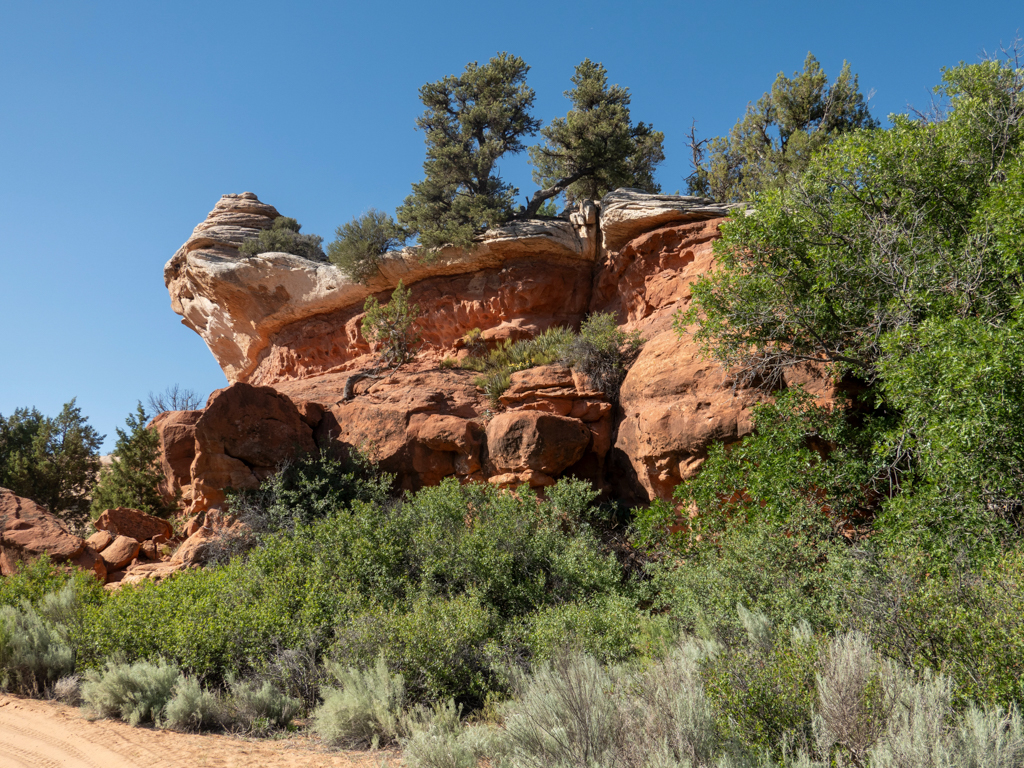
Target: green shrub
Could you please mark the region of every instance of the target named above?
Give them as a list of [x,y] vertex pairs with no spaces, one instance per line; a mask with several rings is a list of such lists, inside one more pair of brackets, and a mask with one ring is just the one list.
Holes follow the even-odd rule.
[[300,235],[301,225],[292,217],[276,217],[269,229],[262,230],[257,236],[242,243],[239,248],[241,255],[254,256],[264,253],[275,252],[292,254],[317,262],[325,262],[327,258],[322,249],[323,238],[317,235]]
[[547,660],[571,648],[595,658],[602,663],[612,663],[626,660],[635,655],[637,634],[645,622],[644,614],[636,608],[633,599],[617,595],[600,595],[589,600],[548,607],[529,615],[525,621],[523,642],[536,660]]
[[401,279],[391,294],[388,304],[381,306],[374,296],[368,296],[364,304],[364,316],[361,327],[362,333],[370,344],[376,346],[386,367],[398,367],[412,359],[416,353],[416,344],[420,341],[420,336],[415,326],[420,314],[418,305],[409,303],[411,290],[405,288]]
[[[23,601],[20,607],[0,606],[0,688],[30,695],[47,694],[59,679],[74,672],[75,658],[66,627],[41,615],[29,602]],[[71,591],[66,587],[62,596]]]
[[67,584],[72,584],[77,595],[83,602],[95,602],[102,594],[102,586],[92,574],[52,563],[46,554],[31,561],[23,561],[17,564],[15,572],[0,579],[0,606],[20,606],[23,600],[36,606],[46,594],[60,592]]
[[278,691],[269,680],[264,680],[261,684],[248,680],[241,680],[230,676],[228,680],[229,692],[223,703],[223,721],[233,729],[250,734],[263,735],[275,729],[286,728],[301,708],[300,702]]
[[816,692],[815,666],[820,646],[807,625],[790,633],[777,631],[766,615],[748,611],[740,604],[738,612],[747,634],[746,643],[724,649],[706,659],[702,671],[706,693],[717,713],[721,730],[728,737],[745,742],[760,750],[773,750],[778,757],[788,744],[808,748],[813,740],[813,708]]
[[223,723],[224,715],[222,703],[215,693],[205,690],[197,679],[191,676],[181,675],[176,681],[171,698],[166,705],[163,725],[168,728],[180,731],[199,731]]
[[603,392],[612,401],[618,400],[618,392],[628,366],[639,353],[644,341],[639,331],[625,332],[618,328],[616,315],[612,313],[598,313],[589,316],[581,325],[580,333],[569,341],[562,351],[562,360],[570,367],[587,377],[594,388]]
[[173,696],[180,674],[176,665],[160,660],[155,663],[143,661],[129,664],[110,661],[100,670],[86,672],[81,691],[83,706],[88,713],[100,717],[118,717],[134,726],[146,721],[161,725],[166,706]]
[[459,368],[459,363],[457,359],[450,357],[445,357],[438,363],[438,367],[442,370],[450,370]]
[[385,504],[395,475],[380,472],[376,465],[362,454],[355,452],[343,459],[327,451],[300,457],[281,466],[278,471],[263,482],[258,490],[230,493],[228,499],[233,513],[238,516],[257,534],[294,530],[296,526],[309,525],[343,509],[355,500]]
[[857,580],[848,584],[849,606],[846,615],[848,625],[865,633],[878,651],[920,674],[942,672],[954,681],[953,696],[960,706],[970,701],[1006,707],[1024,704],[1024,547],[1017,547],[990,564],[973,566],[962,562],[950,565],[914,551],[874,553]]
[[408,236],[389,214],[371,208],[368,212],[337,228],[336,233],[337,239],[329,244],[327,252],[329,260],[351,279],[357,282],[364,283],[379,272],[379,268],[382,258],[386,253],[404,245]]
[[364,671],[330,662],[326,668],[337,684],[323,692],[323,703],[313,713],[312,728],[326,743],[335,747],[358,748],[373,748],[397,742],[404,733],[404,711],[406,704],[405,684],[401,675],[391,675],[383,658],[379,656],[374,665]]

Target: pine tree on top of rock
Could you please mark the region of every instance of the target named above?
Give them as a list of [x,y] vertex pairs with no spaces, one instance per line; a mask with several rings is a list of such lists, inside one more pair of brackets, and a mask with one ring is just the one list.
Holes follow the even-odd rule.
[[830,86],[827,76],[814,56],[808,52],[802,71],[789,78],[780,72],[770,90],[754,104],[749,104],[745,115],[735,125],[728,136],[700,142],[691,134],[695,170],[688,179],[690,193],[723,202],[750,201],[763,190],[783,186],[806,169],[812,154],[842,134],[858,129],[877,128],[879,124],[869,113],[867,100],[859,90],[858,78],[845,61],[839,77]]
[[536,93],[525,82],[529,67],[521,58],[501,52],[485,64],[469,63],[461,75],[450,75],[420,88],[420,97],[426,109],[416,123],[426,134],[427,154],[424,180],[413,184],[413,192],[397,210],[398,222],[418,236],[419,243],[430,250],[449,245],[471,248],[474,236],[479,230],[504,224],[513,215],[513,205],[518,189],[503,181],[497,172],[497,161],[504,155],[524,151],[524,137],[535,135],[541,122],[530,114]]
[[574,105],[565,118],[557,118],[541,131],[546,142],[530,148],[531,161],[535,167],[533,178],[542,188],[535,193],[525,210],[525,216],[535,215],[544,202],[564,192],[569,201],[600,198],[619,187],[639,188],[649,192],[661,192],[660,187],[654,179],[654,170],[664,159],[663,144],[664,134],[641,122],[633,125],[629,108],[631,97],[628,88],[608,84],[607,71],[602,64],[586,59],[576,67],[572,81],[575,87],[564,94]]
[[135,412],[126,418],[127,431],[116,428],[118,437],[113,454],[114,462],[101,471],[99,479],[92,493],[92,512],[95,517],[108,508],[125,507],[139,510],[154,515],[165,516],[174,511],[175,505],[166,503],[159,488],[165,477],[159,465],[160,439],[158,431],[147,429],[147,414],[140,401]]

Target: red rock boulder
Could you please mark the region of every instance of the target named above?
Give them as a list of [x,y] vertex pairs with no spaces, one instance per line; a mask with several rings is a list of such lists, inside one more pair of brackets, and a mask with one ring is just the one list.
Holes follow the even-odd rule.
[[161,490],[166,501],[173,501],[179,492],[183,492],[187,498],[191,490],[191,465],[196,455],[195,440],[195,426],[204,412],[200,410],[164,412],[156,416],[149,426],[160,434],[160,463],[165,478]]
[[487,437],[488,459],[497,474],[532,470],[551,477],[556,477],[582,457],[591,441],[591,433],[588,427],[579,420],[534,410],[508,412],[497,415],[488,423],[486,433]]
[[106,565],[108,572],[118,570],[126,567],[140,555],[140,542],[128,536],[118,535],[99,555]]
[[0,488],[0,575],[11,575],[20,560],[32,559],[47,553],[53,562],[71,561],[83,554],[85,547],[84,540],[69,533],[57,518],[36,502],[16,495],[8,489]]
[[[106,532],[114,536],[127,536],[139,542],[145,541],[160,536],[167,538],[173,537],[173,527],[168,521],[131,508],[120,507],[105,510],[95,522],[95,526],[99,532]],[[97,551],[102,551],[103,547],[97,547]],[[90,544],[94,539],[90,538]]]
[[304,421],[291,399],[270,387],[255,387],[241,382],[211,394],[207,407],[195,425],[196,456],[191,467],[195,512],[223,503],[225,489],[257,488],[260,482],[273,474],[284,461],[316,450],[311,428]]

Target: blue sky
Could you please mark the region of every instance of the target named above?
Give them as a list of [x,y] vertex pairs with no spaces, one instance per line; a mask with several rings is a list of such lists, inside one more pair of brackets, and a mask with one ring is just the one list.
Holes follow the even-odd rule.
[[[529,83],[537,92],[535,114],[546,122],[569,109],[563,95],[576,64],[586,57],[605,64],[611,81],[631,88],[633,116],[666,133],[666,160],[657,176],[667,193],[684,187],[689,168],[684,136],[695,118],[701,135],[724,134],[782,70],[791,75],[811,50],[832,78],[849,59],[877,117],[925,103],[942,67],[976,59],[1024,30],[1024,6],[1018,2],[739,2],[712,4],[659,2],[433,3],[405,2],[131,2],[77,3],[7,0],[0,5],[0,382],[0,414],[33,405],[53,416],[72,396],[112,448],[115,432],[138,400],[175,383],[205,394],[227,383],[204,343],[172,313],[162,279],[163,265],[224,193],[251,191],[329,241],[338,225],[371,207],[392,211],[422,174],[423,136],[414,129],[420,85],[507,50],[531,64]],[[525,157],[503,160],[500,173],[527,194],[533,190]]]

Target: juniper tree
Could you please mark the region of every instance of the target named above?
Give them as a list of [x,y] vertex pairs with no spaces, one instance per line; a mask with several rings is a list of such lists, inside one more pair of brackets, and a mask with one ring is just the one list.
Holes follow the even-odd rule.
[[403,245],[407,241],[408,233],[388,214],[375,209],[371,209],[364,214],[337,228],[336,239],[328,245],[328,259],[351,278],[358,282],[365,282],[378,271],[381,259],[385,253]]
[[50,512],[73,524],[84,522],[89,505],[88,495],[100,466],[98,451],[104,439],[88,422],[72,399],[55,419],[45,416],[35,409],[18,408],[7,419],[0,415],[0,486],[46,506]]
[[263,253],[276,252],[292,254],[315,261],[326,261],[326,257],[322,249],[323,238],[314,234],[300,234],[301,226],[294,218],[280,216],[274,219],[270,228],[262,231],[255,237],[242,243],[238,251],[245,255],[253,256]]
[[154,515],[166,515],[174,510],[174,505],[165,501],[158,487],[164,479],[164,475],[158,463],[160,448],[160,438],[156,430],[146,428],[147,414],[140,401],[135,412],[126,418],[127,431],[116,428],[118,437],[113,453],[114,463],[102,470],[92,494],[92,512],[98,516],[104,509],[122,506],[137,509]]
[[565,118],[557,118],[541,131],[545,143],[530,148],[531,161],[535,167],[532,179],[542,187],[534,194],[524,212],[526,216],[533,216],[545,201],[564,192],[569,200],[596,199],[619,187],[636,187],[652,192],[661,192],[653,176],[656,166],[664,160],[663,143],[664,135],[641,122],[633,126],[629,107],[631,98],[628,88],[608,84],[607,71],[602,64],[586,59],[576,67],[572,81],[575,87],[564,92],[574,105]]
[[397,212],[398,221],[418,237],[419,243],[429,249],[436,249],[448,244],[471,248],[474,235],[483,229],[502,224],[510,218],[517,189],[503,181],[497,173],[496,163],[504,155],[524,151],[523,138],[536,134],[541,122],[530,114],[535,93],[525,82],[529,68],[521,58],[502,52],[485,64],[469,63],[462,74],[426,84],[420,89],[420,97],[426,109],[416,123],[426,134],[427,158],[424,164],[425,178],[417,184]]
[[808,52],[802,71],[789,78],[780,72],[771,89],[753,105],[748,105],[745,116],[735,124],[728,137],[717,137],[708,142],[700,142],[691,134],[695,170],[688,180],[690,193],[725,202],[748,201],[762,190],[783,185],[806,168],[813,153],[841,134],[860,128],[875,128],[879,124],[869,113],[866,99],[859,91],[858,77],[851,73],[849,64],[845,62],[838,78],[829,86],[827,76],[814,56]]

